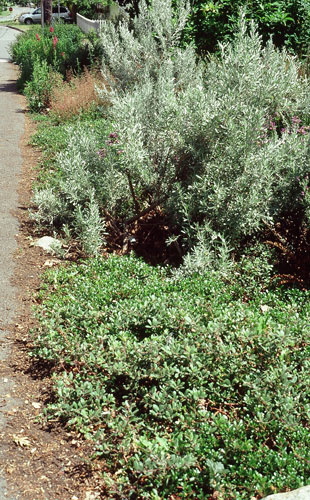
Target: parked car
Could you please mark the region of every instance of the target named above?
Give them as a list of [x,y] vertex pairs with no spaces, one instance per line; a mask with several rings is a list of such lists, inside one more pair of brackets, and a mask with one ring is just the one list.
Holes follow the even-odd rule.
[[[26,24],[41,23],[41,8],[38,8],[31,12],[25,13],[23,13],[19,18],[19,22],[23,24]],[[52,18],[56,20],[58,19],[62,19],[66,22],[72,22],[72,17],[70,11],[65,7],[61,6],[58,13],[58,6],[56,6],[52,8]]]

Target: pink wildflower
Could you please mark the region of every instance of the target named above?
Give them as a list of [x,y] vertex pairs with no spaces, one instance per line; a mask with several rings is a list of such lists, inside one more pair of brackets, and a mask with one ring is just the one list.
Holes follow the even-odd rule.
[[50,26],[50,32],[53,33],[54,31],[54,30],[53,26]]
[[53,39],[53,46],[55,50],[56,48],[56,46],[58,42],[58,39],[56,35],[55,35]]
[[40,41],[39,33],[38,35],[36,32],[35,36],[38,41]]
[[272,120],[270,120],[270,124],[269,129],[272,130],[276,130],[276,125],[274,121]]
[[292,123],[294,124],[298,124],[302,121],[301,120],[298,116],[293,116],[292,119]]

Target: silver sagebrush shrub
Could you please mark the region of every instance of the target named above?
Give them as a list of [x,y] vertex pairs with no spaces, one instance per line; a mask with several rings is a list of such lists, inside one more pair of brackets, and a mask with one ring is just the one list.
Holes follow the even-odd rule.
[[[308,80],[301,75],[299,62],[284,51],[277,51],[270,41],[265,48],[253,25],[249,30],[242,19],[234,43],[221,47],[221,55],[203,63],[198,61],[192,47],[182,48],[178,45],[188,10],[183,1],[175,12],[169,0],[154,0],[150,8],[142,1],[140,14],[130,26],[127,20],[116,26],[109,22],[104,23],[101,37],[104,48],[103,75],[111,82],[101,93],[111,102],[106,112],[113,126],[104,154],[99,157],[89,132],[73,138],[69,150],[60,156],[58,163],[61,174],[53,193],[59,197],[65,214],[84,218],[91,199],[99,206],[98,210],[123,223],[159,204],[180,228],[185,251],[190,251],[199,244],[199,255],[213,254],[205,260],[214,262],[215,253],[225,253],[243,238],[276,221],[286,210],[307,209],[308,197],[302,196],[309,163],[310,90]],[[48,209],[40,197],[39,213],[47,217]],[[50,192],[48,202],[54,211],[59,208]],[[214,249],[214,234],[220,243],[221,251]]]
[[149,7],[145,0],[140,0],[139,5],[139,15],[132,20],[125,18],[117,25],[110,21],[103,21],[101,33],[101,37],[104,56],[102,72],[113,88],[114,86],[125,91],[132,86],[156,77],[162,63],[166,58],[170,59],[174,51],[178,49],[182,33],[190,10],[189,4],[182,0],[178,0],[174,9],[170,0],[153,0]]
[[[193,222],[201,222],[221,233],[231,242],[260,228],[265,220],[272,221],[280,215],[284,208],[296,207],[297,199],[291,199],[290,195],[295,193],[296,179],[307,171],[309,138],[291,125],[297,115],[303,124],[307,124],[309,119],[310,92],[308,81],[299,77],[299,63],[285,52],[279,52],[270,43],[263,49],[260,38],[252,27],[250,34],[246,34],[246,28],[243,24],[234,44],[222,48],[222,57],[211,61],[206,68],[205,89],[198,106],[192,109],[192,134],[189,138],[196,160],[196,171],[189,185],[181,186],[174,200],[174,207],[180,207],[181,218],[187,222],[188,232]],[[195,137],[200,137],[203,150],[196,141]]]
[[66,230],[67,235],[70,234],[79,238],[85,251],[89,254],[96,254],[102,245],[102,238],[104,230],[104,222],[100,215],[100,209],[94,186],[101,173],[101,162],[96,151],[95,142],[92,136],[84,132],[78,135],[73,134],[67,150],[58,155],[56,163],[58,170],[58,177],[51,187],[35,190],[34,201],[37,206],[37,210],[33,215],[34,219],[40,223],[57,224],[61,223]]
[[93,255],[97,254],[102,245],[102,238],[104,230],[104,224],[100,214],[99,208],[95,198],[94,193],[90,198],[89,202],[83,210],[80,205],[76,209],[74,221],[74,229],[76,234],[78,234],[84,250],[87,254]]
[[[265,48],[253,25],[249,29],[241,18],[240,29],[233,44],[221,47],[221,57],[213,57],[203,70],[190,47],[184,50],[174,47],[165,52],[160,42],[156,71],[150,71],[149,62],[141,59],[137,77],[128,87],[128,80],[110,95],[112,105],[111,113],[114,129],[118,131],[123,151],[122,168],[132,180],[140,206],[146,206],[145,192],[150,206],[157,200],[180,226],[189,249],[199,240],[207,241],[212,231],[222,236],[229,246],[234,245],[241,238],[260,229],[265,222],[270,223],[282,214],[284,209],[296,207],[299,202],[296,196],[296,178],[303,177],[307,170],[308,154],[308,131],[304,134],[292,124],[297,116],[303,126],[308,124],[310,97],[308,80],[300,77],[300,63],[284,51],[277,51],[270,41]],[[142,14],[149,20],[140,25],[150,28],[150,13],[164,3],[158,0],[151,11],[144,10]],[[127,59],[123,54],[124,67]],[[118,72],[118,82],[122,78]],[[207,230],[203,237],[204,226]]]

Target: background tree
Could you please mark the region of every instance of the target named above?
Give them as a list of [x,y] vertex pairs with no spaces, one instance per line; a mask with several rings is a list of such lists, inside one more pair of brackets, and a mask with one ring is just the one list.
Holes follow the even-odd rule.
[[52,0],[44,0],[43,2],[44,18],[44,22],[46,25],[50,25],[52,21]]
[[76,21],[76,14],[78,13],[82,15],[91,19],[95,19],[99,17],[102,12],[107,9],[110,4],[114,3],[113,0],[70,0],[66,2],[66,3],[72,14],[73,20]]
[[276,47],[285,46],[290,50],[297,52],[299,55],[306,54],[309,44],[310,22],[310,4],[308,0],[280,0],[276,1],[264,0],[217,0],[213,1],[195,0],[190,0],[191,6],[191,16],[186,28],[186,40],[193,40],[201,53],[215,52],[218,42],[226,42],[231,40],[238,27],[240,8],[246,8],[246,18],[254,20],[258,27],[258,31],[262,36],[265,43],[271,36]]
[[126,0],[119,0],[119,5],[126,8],[129,12],[131,16],[133,16],[138,15],[139,11],[139,0],[134,0],[130,1]]

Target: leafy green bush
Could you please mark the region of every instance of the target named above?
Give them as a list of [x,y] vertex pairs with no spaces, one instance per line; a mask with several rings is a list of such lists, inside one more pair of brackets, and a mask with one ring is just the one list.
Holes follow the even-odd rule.
[[18,64],[20,69],[20,74],[18,82],[21,89],[23,89],[26,83],[32,80],[35,61],[45,61],[50,68],[60,73],[65,77],[68,71],[79,72],[86,65],[90,64],[95,58],[96,50],[91,42],[87,43],[87,36],[75,25],[67,25],[58,23],[51,28],[45,27],[43,33],[40,28],[34,27],[30,30],[20,35],[17,39],[11,46],[11,52],[12,60]]
[[235,32],[238,28],[240,9],[245,9],[247,20],[254,19],[265,43],[271,36],[276,46],[285,47],[303,56],[307,56],[309,46],[310,14],[309,2],[305,0],[281,0],[274,2],[267,0],[233,0],[218,0],[210,2],[206,2],[199,0],[191,0],[191,14],[185,29],[185,39],[194,40],[200,52],[213,52],[217,50],[219,42],[224,43],[232,40]]
[[38,59],[34,61],[32,80],[26,83],[24,90],[24,94],[27,98],[29,107],[32,112],[39,112],[48,107],[50,103],[51,96],[56,86],[62,84],[62,78],[60,74],[52,71],[45,60],[41,61]]
[[[106,260],[98,259],[51,272],[46,278],[46,290],[41,292],[40,329],[36,332],[37,356],[56,362],[58,374],[55,378],[57,401],[49,407],[48,415],[61,418],[84,435],[94,440],[97,454],[105,458],[105,494],[107,498],[138,498],[165,499],[174,497],[205,499],[216,490],[220,498],[244,499],[306,484],[310,480],[308,423],[309,417],[309,332],[310,304],[308,292],[278,290],[263,293],[255,272],[247,273],[253,267],[251,258],[244,258],[244,263],[223,280],[215,273],[193,275],[189,278],[174,278],[167,270],[150,267],[132,257],[126,258],[112,257]],[[255,289],[244,288],[244,277],[257,283]]]

